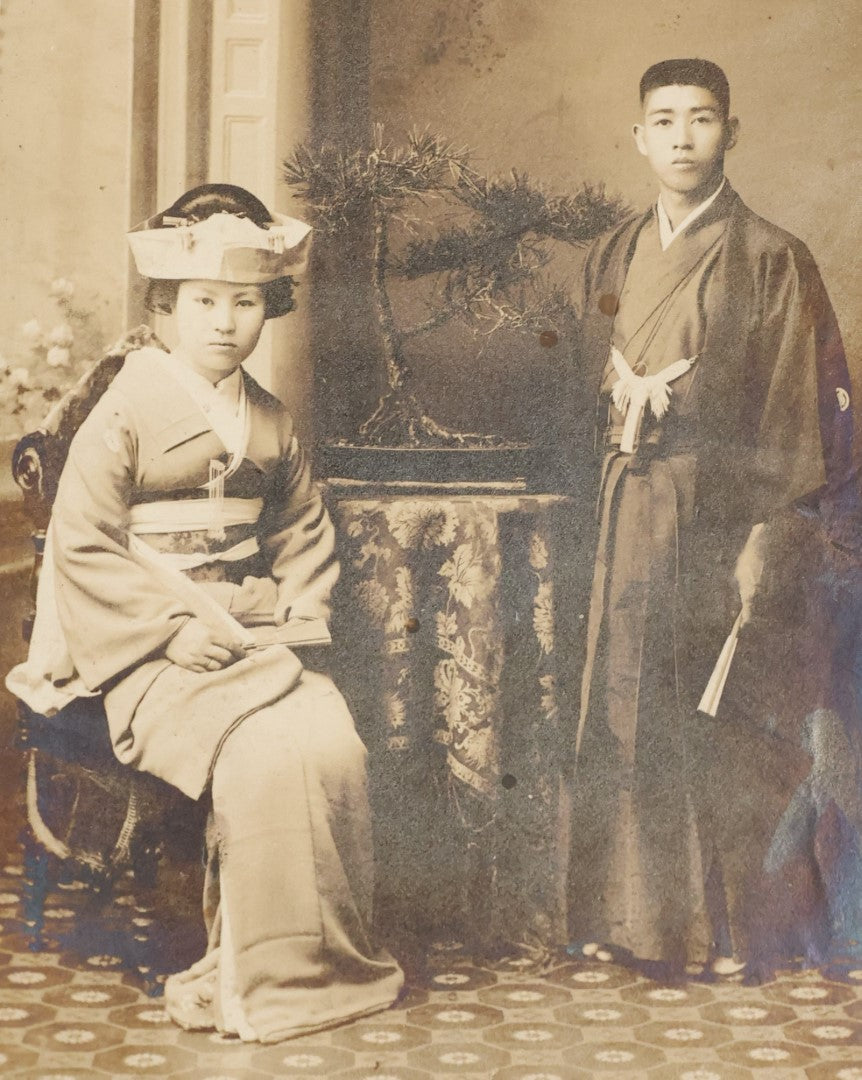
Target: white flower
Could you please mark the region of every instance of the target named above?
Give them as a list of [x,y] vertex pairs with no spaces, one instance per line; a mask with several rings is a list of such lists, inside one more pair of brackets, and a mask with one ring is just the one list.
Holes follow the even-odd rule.
[[170,1022],[170,1018],[165,1009],[158,1008],[156,1009],[146,1009],[137,1013],[138,1019],[148,1023],[161,1024]]
[[61,347],[66,348],[70,347],[74,341],[74,331],[70,324],[64,322],[55,326],[49,333],[48,338],[50,344]]
[[546,568],[548,563],[548,553],[547,546],[543,538],[538,534],[533,534],[531,538],[530,545],[529,562],[534,569],[541,570]]
[[622,1016],[622,1011],[610,1008],[593,1008],[584,1010],[581,1014],[583,1018],[595,1022],[606,1022],[619,1020]]
[[777,1061],[786,1060],[790,1055],[788,1051],[777,1047],[769,1046],[764,1047],[758,1047],[750,1050],[748,1056],[757,1061]]
[[10,381],[15,385],[22,388],[29,387],[31,382],[31,373],[29,369],[25,367],[17,367],[10,370],[9,375]]
[[388,694],[386,700],[386,710],[388,722],[391,727],[397,729],[404,725],[406,718],[406,707],[404,702],[398,694]]
[[167,1058],[157,1053],[148,1052],[146,1053],[137,1053],[129,1055],[123,1058],[123,1063],[133,1068],[144,1068],[157,1067],[163,1065],[167,1062]]
[[541,708],[547,720],[554,721],[559,717],[559,709],[556,697],[556,680],[554,675],[547,674],[540,677],[539,682],[544,691],[541,697]]
[[93,1041],[96,1037],[95,1033],[91,1031],[83,1029],[65,1029],[56,1033],[55,1038],[57,1041],[68,1045],[82,1045]]
[[286,1056],[282,1060],[282,1064],[294,1068],[314,1068],[324,1064],[324,1058],[315,1054],[300,1053]]
[[685,1000],[688,996],[685,990],[673,988],[660,988],[649,991],[647,996],[652,1000],[666,1002],[673,1002]]
[[8,976],[8,981],[20,985],[33,985],[46,981],[46,973],[38,971],[19,970],[11,972]]
[[473,544],[464,542],[456,548],[451,559],[440,568],[438,575],[449,578],[449,592],[456,601],[470,608],[475,600],[486,597],[493,587],[494,582],[484,570],[481,559]]
[[632,1052],[622,1050],[618,1050],[608,1049],[610,1050],[598,1051],[595,1055],[595,1059],[603,1063],[612,1064],[620,1064],[627,1063],[633,1060],[635,1056]]
[[70,994],[70,999],[78,1003],[87,1004],[101,1004],[110,999],[110,994],[103,991],[95,990],[82,990]]
[[69,366],[71,359],[71,354],[69,349],[64,347],[54,346],[48,350],[46,357],[46,361],[50,367],[65,367]]
[[382,623],[388,611],[389,601],[386,590],[380,582],[372,579],[358,583],[354,590],[360,604],[373,620],[378,623]]
[[550,653],[554,647],[554,631],[552,582],[541,582],[534,601],[533,625],[543,652]]
[[108,954],[92,955],[87,959],[87,963],[92,966],[104,968],[115,967],[121,964],[121,958]]
[[24,1019],[29,1015],[28,1011],[24,1009],[11,1007],[2,1007],[0,1010],[0,1021],[5,1022],[11,1022]]
[[470,1065],[475,1064],[480,1061],[479,1056],[474,1053],[462,1051],[452,1051],[440,1055],[439,1060],[446,1065]]
[[470,1010],[462,1009],[447,1009],[440,1011],[437,1015],[437,1019],[447,1023],[466,1023],[476,1018],[476,1014]]
[[436,612],[436,627],[438,637],[447,638],[454,638],[458,632],[457,619],[454,613],[446,612]]
[[760,1007],[741,1006],[728,1009],[728,1016],[732,1019],[740,1021],[753,1020],[759,1020],[765,1018],[768,1014],[768,1010]]
[[398,1032],[391,1030],[374,1030],[362,1033],[360,1037],[363,1041],[375,1044],[387,1044],[401,1041],[403,1036]]
[[445,713],[447,725],[450,730],[460,731],[464,728],[463,716],[472,703],[470,688],[461,675],[456,661],[451,658],[439,662],[434,671],[435,699],[437,706]]
[[33,318],[22,325],[21,332],[25,339],[34,345],[40,343],[42,339],[43,333],[42,329],[37,319]]
[[67,301],[71,299],[75,292],[75,284],[70,280],[62,277],[52,280],[50,287],[50,295],[54,298],[61,301]]
[[800,1000],[818,1000],[828,996],[828,991],[826,988],[817,986],[811,986],[807,987],[796,987],[790,990],[790,996]]
[[[403,634],[407,629],[411,619],[414,605],[413,584],[411,572],[408,567],[403,566],[396,569],[395,578],[395,589],[396,597],[389,610],[389,617],[385,626],[387,634]],[[418,626],[418,623],[414,622],[413,626]]]
[[571,977],[571,980],[580,983],[599,983],[607,981],[610,977],[607,972],[588,970],[575,972]]
[[[520,957],[518,958],[514,958],[507,961],[507,966],[511,968],[525,968],[532,965],[533,961],[530,957]],[[479,734],[478,732],[473,734]]]
[[454,516],[446,506],[419,506],[408,503],[396,503],[386,511],[386,517],[392,536],[402,549],[413,549],[428,550],[436,546],[444,546],[450,544],[455,538],[457,521]]
[[811,1031],[819,1039],[830,1040],[847,1039],[853,1034],[853,1030],[848,1027],[837,1025],[821,1025]]
[[553,1033],[545,1030],[537,1029],[523,1029],[513,1032],[513,1038],[519,1041],[528,1042],[544,1042],[553,1039]]

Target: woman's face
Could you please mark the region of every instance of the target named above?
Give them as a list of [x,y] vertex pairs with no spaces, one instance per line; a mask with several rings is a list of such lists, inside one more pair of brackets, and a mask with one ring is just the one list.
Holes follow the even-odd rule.
[[265,302],[261,286],[206,280],[187,280],[179,284],[175,308],[175,316],[178,350],[184,360],[197,372],[215,383],[233,372],[255,350],[265,319]]

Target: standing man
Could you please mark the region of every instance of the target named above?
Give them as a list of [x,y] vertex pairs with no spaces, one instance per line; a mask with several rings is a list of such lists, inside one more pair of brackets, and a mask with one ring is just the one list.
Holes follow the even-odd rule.
[[[642,114],[633,138],[658,180],[658,202],[596,241],[586,260],[581,298],[580,355],[587,387],[599,393],[597,441],[603,451],[598,498],[598,533],[577,738],[570,893],[572,937],[603,957],[614,952],[675,967],[711,961],[719,972],[738,969],[756,947],[749,901],[771,833],[809,762],[801,746],[806,694],[781,694],[791,685],[812,695],[813,671],[797,662],[804,649],[777,658],[778,667],[753,673],[776,694],[766,711],[751,699],[754,715],[731,714],[727,701],[744,701],[733,670],[715,720],[698,717],[698,706],[734,620],[741,628],[734,668],[750,674],[753,665],[738,659],[757,655],[764,555],[784,550],[799,521],[820,523],[839,507],[851,473],[852,417],[846,364],[837,322],[813,259],[800,241],[749,211],[724,176],[724,159],[739,137],[727,80],[721,68],[701,59],[656,63],[639,83]],[[749,840],[744,857],[727,847],[742,835]],[[753,791],[752,778],[763,778],[764,791]]]

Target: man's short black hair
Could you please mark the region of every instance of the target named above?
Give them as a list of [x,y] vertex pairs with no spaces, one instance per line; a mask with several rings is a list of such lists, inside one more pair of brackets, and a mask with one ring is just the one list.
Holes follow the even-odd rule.
[[654,64],[645,72],[640,81],[640,101],[642,106],[648,93],[661,87],[674,85],[703,87],[713,93],[725,118],[729,117],[730,107],[730,92],[728,80],[723,70],[713,62],[697,58],[688,59],[671,59]]

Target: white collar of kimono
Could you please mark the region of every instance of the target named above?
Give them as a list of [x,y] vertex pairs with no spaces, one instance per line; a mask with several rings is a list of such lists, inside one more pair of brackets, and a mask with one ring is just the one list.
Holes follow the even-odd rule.
[[[205,415],[212,428],[224,444],[233,460],[244,454],[247,445],[248,429],[245,390],[241,369],[238,368],[215,385],[194,370],[178,356],[159,352],[158,358],[171,377],[185,389]],[[237,464],[232,460],[228,467],[228,472],[233,472]]]
[[657,211],[660,241],[662,250],[666,250],[677,236],[681,234],[688,226],[708,209],[722,191],[726,183],[726,177],[723,177],[721,183],[712,195],[700,204],[692,211],[674,228],[671,224],[670,220],[662,203],[661,196],[657,202]]

